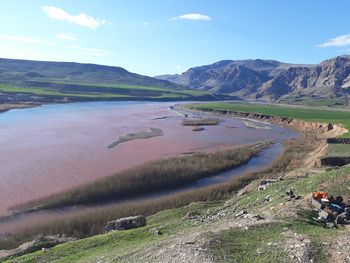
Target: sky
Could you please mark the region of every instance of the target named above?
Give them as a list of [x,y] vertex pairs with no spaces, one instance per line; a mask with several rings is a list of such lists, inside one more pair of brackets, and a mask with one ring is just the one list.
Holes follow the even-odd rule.
[[325,0],[159,0],[0,0],[0,58],[11,58],[56,61],[69,61],[117,66],[123,67],[132,72],[152,76],[163,74],[181,73],[191,67],[209,64],[226,59],[272,59],[290,63],[317,63],[329,58],[350,53],[350,24],[349,19],[350,1],[346,0],[329,1]]

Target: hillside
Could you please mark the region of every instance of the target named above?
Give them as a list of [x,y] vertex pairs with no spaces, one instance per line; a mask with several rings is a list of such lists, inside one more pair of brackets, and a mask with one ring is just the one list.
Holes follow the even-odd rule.
[[132,73],[120,67],[116,67],[91,64],[86,64],[66,62],[53,62],[5,59],[0,59],[0,102],[48,102],[71,101],[102,100],[132,100],[136,99],[141,100],[164,100],[215,99],[212,95],[207,93],[190,89],[170,82]]
[[167,81],[163,81],[146,76],[136,74],[128,71],[121,67],[117,67],[92,64],[87,64],[68,62],[56,62],[36,61],[9,59],[0,59],[0,79],[2,83],[18,85],[30,86],[37,82],[41,82],[45,81],[50,82],[56,80],[67,82],[98,83],[121,84],[151,86],[163,88],[182,89],[182,87],[173,83]]
[[[48,249],[19,257],[14,258],[7,262],[205,262],[209,263],[216,262],[296,262],[346,262],[349,255],[348,245],[350,244],[348,227],[341,227],[334,229],[328,229],[314,222],[309,203],[311,192],[321,188],[335,194],[348,191],[345,183],[349,180],[349,167],[339,169],[326,172],[321,170],[308,171],[301,169],[294,174],[290,173],[283,180],[270,184],[266,190],[260,191],[255,190],[260,180],[255,181],[237,194],[226,200],[214,202],[197,202],[180,208],[163,211],[148,217],[146,227],[124,231],[116,231],[64,244]],[[286,201],[285,192],[292,188],[303,197],[299,200]]]
[[177,84],[196,89],[238,96],[242,98],[257,99],[278,99],[291,97],[295,98],[302,97],[334,97],[343,96],[345,92],[349,93],[350,81],[350,56],[339,56],[314,65],[304,65],[283,63],[278,61],[257,59],[255,60],[225,60],[209,65],[192,68],[180,75],[169,75],[157,76],[158,79],[171,81]]

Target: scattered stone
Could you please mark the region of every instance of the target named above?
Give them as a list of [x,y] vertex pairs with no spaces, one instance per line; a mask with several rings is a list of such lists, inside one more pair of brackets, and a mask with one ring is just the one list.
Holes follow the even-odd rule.
[[292,190],[288,190],[286,193],[286,197],[287,195],[286,200],[289,201],[293,200],[297,200],[301,199],[301,196],[295,194]]
[[282,234],[285,238],[283,243],[282,244],[284,248],[284,250],[293,262],[307,263],[311,262],[315,262],[314,259],[315,255],[312,245],[311,240],[305,235],[291,232],[293,231],[288,230],[288,231],[282,233]]
[[115,230],[126,230],[141,227],[145,226],[147,222],[145,217],[142,215],[137,215],[139,216],[134,216],[122,218],[112,221],[107,222],[106,226],[102,229],[102,232],[105,233]]
[[245,190],[244,188],[240,190],[237,194],[238,197],[243,195],[247,194],[247,190]]
[[163,233],[158,229],[150,229],[149,232],[155,235],[162,235]]
[[266,219],[258,214],[256,215],[254,215],[253,218],[255,218],[257,220],[264,220]]
[[260,191],[262,191],[266,189],[267,188],[267,184],[263,185],[258,185],[258,186],[257,190]]
[[238,212],[235,216],[237,218],[238,217],[242,217],[247,214],[247,211],[242,210]]
[[276,179],[265,179],[260,181],[258,187],[257,191],[258,190],[265,190],[269,184],[274,183],[277,181],[278,181],[282,180],[281,176]]
[[199,216],[198,212],[194,211],[190,211],[188,212],[187,212],[184,218],[184,219],[188,219],[192,220],[190,219],[195,219]]
[[265,202],[270,202],[272,199],[271,195],[267,195],[264,199]]
[[350,248],[349,250],[350,244],[350,234],[346,233],[332,239],[331,247],[330,252],[332,256],[332,259],[336,259],[332,262],[339,262],[350,263]]
[[335,223],[333,222],[326,222],[326,227],[329,228],[335,228]]
[[294,196],[294,192],[292,190],[288,190],[286,193],[286,195],[292,197],[290,196]]

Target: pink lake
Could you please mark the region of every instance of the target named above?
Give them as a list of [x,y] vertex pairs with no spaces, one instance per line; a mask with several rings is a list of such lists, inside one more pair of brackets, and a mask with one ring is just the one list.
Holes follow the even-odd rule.
[[[169,108],[173,103],[133,102],[87,102],[85,103],[55,104],[28,109],[13,110],[0,114],[0,215],[6,214],[9,207],[24,202],[41,197],[99,178],[113,174],[117,172],[149,161],[172,156],[187,152],[213,149],[224,146],[248,143],[272,139],[279,142],[296,135],[293,131],[283,128],[268,124],[263,124],[270,129],[255,129],[246,127],[242,120],[229,118],[225,119],[217,126],[207,126],[203,132],[193,132],[191,127],[181,126],[181,115]],[[120,144],[111,150],[106,147],[124,134],[146,131],[151,127],[163,129],[164,136],[130,141]],[[162,116],[169,116],[163,119],[154,119]],[[238,128],[228,128],[233,126]]]

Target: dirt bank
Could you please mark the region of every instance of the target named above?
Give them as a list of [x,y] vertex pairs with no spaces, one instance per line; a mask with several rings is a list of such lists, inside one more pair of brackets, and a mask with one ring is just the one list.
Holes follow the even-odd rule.
[[278,117],[270,115],[255,113],[251,113],[236,111],[207,109],[203,108],[201,111],[209,112],[214,114],[218,114],[221,116],[250,119],[264,121],[296,130],[300,132],[306,144],[310,146],[312,150],[304,160],[304,166],[309,167],[316,167],[327,164],[331,166],[333,162],[338,163],[342,163],[344,162],[339,162],[338,157],[334,157],[331,161],[323,162],[321,161],[321,157],[327,153],[329,138],[335,138],[349,131],[340,125],[331,123],[311,122],[285,117]]
[[3,104],[0,104],[0,113],[2,113],[12,109],[20,109],[31,108],[39,106],[39,104],[27,103],[18,103],[14,104],[7,103]]
[[294,129],[304,133],[307,132],[317,132],[314,135],[321,139],[329,138],[338,136],[343,134],[348,131],[343,127],[341,125],[330,123],[310,122],[291,118],[285,117],[278,117],[270,115],[255,113],[250,113],[237,111],[219,110],[214,110],[209,108],[207,109],[200,109],[203,111],[214,113],[227,116],[231,116],[241,118],[253,119],[257,120],[266,121],[275,124]]

